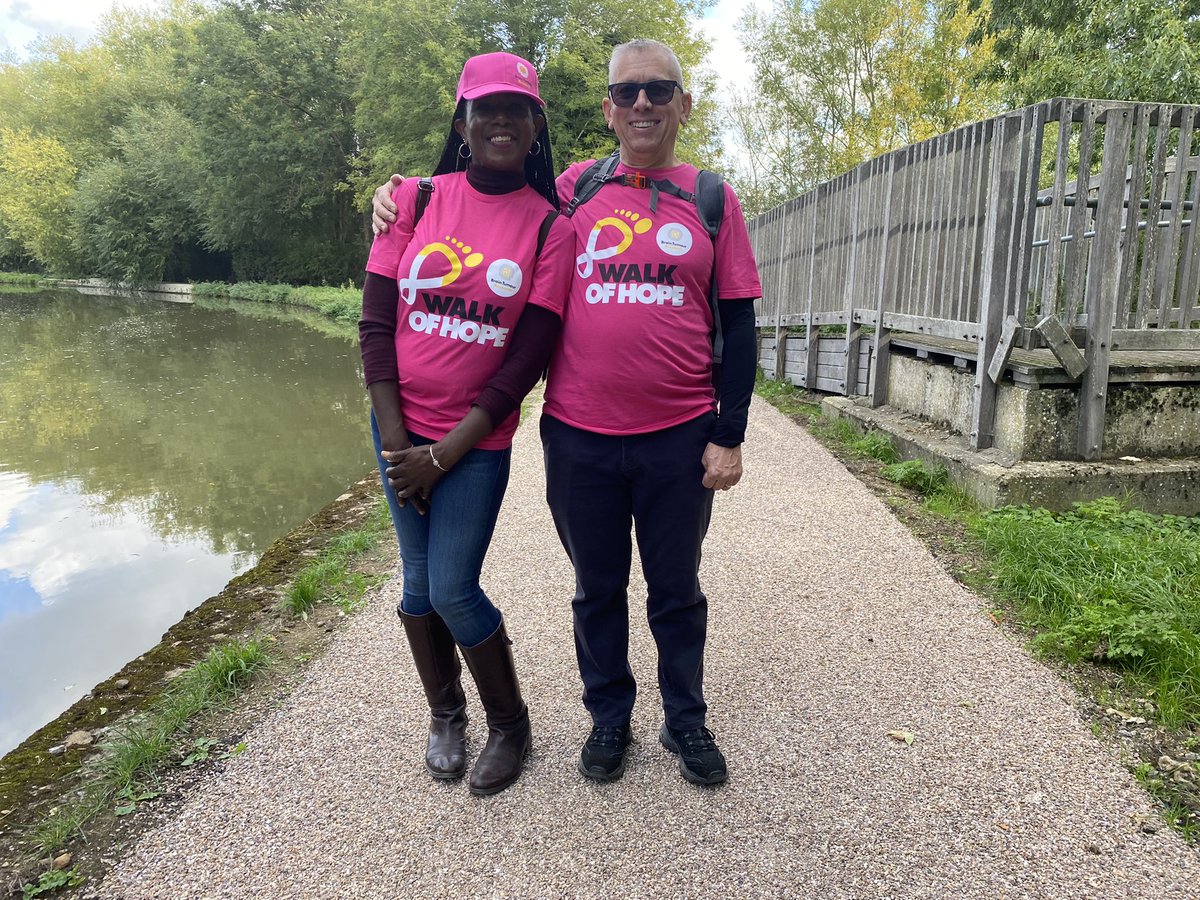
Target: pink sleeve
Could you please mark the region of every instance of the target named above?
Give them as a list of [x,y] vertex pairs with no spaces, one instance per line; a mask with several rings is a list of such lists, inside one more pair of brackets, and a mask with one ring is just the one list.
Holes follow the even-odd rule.
[[569,219],[559,214],[552,224],[534,270],[533,279],[528,302],[545,308],[561,317],[569,287],[575,252],[575,234]]
[[724,187],[726,196],[725,209],[716,244],[716,267],[719,299],[758,298],[762,296],[762,289],[744,216],[738,199],[731,186],[726,183]]
[[366,265],[366,271],[394,279],[398,277],[399,264],[405,250],[413,235],[412,217],[414,213],[416,189],[419,178],[407,178],[392,193],[393,202],[397,204],[397,219],[385,232],[375,236]]

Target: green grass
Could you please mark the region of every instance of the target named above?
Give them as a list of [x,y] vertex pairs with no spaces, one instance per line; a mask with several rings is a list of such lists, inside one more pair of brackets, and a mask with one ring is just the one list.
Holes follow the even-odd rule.
[[391,524],[386,502],[381,497],[369,518],[361,528],[342,533],[331,539],[321,553],[297,574],[281,602],[283,608],[295,616],[306,619],[318,603],[329,601],[336,603],[342,611],[348,614],[358,609],[368,588],[378,581],[352,571],[351,564],[354,558],[368,551],[391,534]]
[[33,829],[34,842],[41,853],[54,852],[84,833],[85,824],[116,801],[135,802],[140,797],[154,796],[153,792],[136,790],[141,783],[173,758],[179,741],[197,717],[223,705],[244,688],[256,673],[268,664],[269,659],[261,640],[227,641],[215,648],[202,660],[178,676],[142,716],[119,729],[105,743],[98,758],[84,769],[81,788]]
[[55,279],[43,275],[26,273],[0,272],[0,285],[30,286],[47,285],[54,283]]
[[230,284],[211,282],[200,282],[193,285],[193,295],[202,298],[226,298],[264,303],[299,306],[317,310],[328,318],[343,324],[355,324],[360,317],[362,290],[349,284],[340,287],[318,286],[295,287],[290,285],[244,282]]
[[1025,621],[1039,629],[1036,646],[1074,661],[1089,658],[1111,664],[1127,674],[1155,700],[1161,720],[1171,728],[1200,722],[1200,517],[1157,516],[1126,508],[1113,497],[1076,505],[1070,512],[1055,514],[1040,508],[1007,507],[981,515],[972,528],[988,555],[996,588],[1019,608]]

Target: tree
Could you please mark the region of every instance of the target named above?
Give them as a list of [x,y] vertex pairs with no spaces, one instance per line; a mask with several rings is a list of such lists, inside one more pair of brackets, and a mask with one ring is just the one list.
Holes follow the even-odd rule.
[[972,10],[964,0],[787,0],[768,13],[748,12],[739,28],[757,68],[754,99],[730,113],[731,126],[756,158],[749,193],[755,204],[771,205],[890,150],[936,135],[992,114],[998,106],[995,86],[978,84],[980,71],[991,63],[991,42],[983,41],[967,49],[965,38],[975,30],[983,12]]
[[[540,93],[547,103],[549,128],[558,166],[606,154],[617,146],[601,115],[601,102],[606,90],[608,61],[614,46],[639,36],[663,41],[678,54],[689,87],[711,97],[712,77],[702,64],[708,48],[692,23],[705,4],[700,0],[672,0],[646,8],[610,0],[472,0],[450,5],[424,0],[367,0],[356,15],[349,55],[352,66],[363,74],[355,93],[357,126],[364,148],[358,162],[358,189],[365,196],[392,171],[429,172],[441,149],[454,107],[454,93],[463,62],[476,53],[507,49],[528,59],[538,68]],[[679,138],[682,157],[712,165],[720,156],[713,103],[701,102]]]
[[74,205],[77,228],[75,253],[85,271],[117,281],[139,283],[162,281],[170,261],[197,238],[198,229],[185,187],[198,168],[193,156],[194,128],[182,113],[165,103],[152,109],[134,108],[126,124],[113,131],[118,154],[96,164],[82,176]]
[[362,217],[353,209],[347,181],[356,141],[353,131],[352,76],[340,62],[347,21],[346,0],[227,0],[196,26],[196,44],[184,63],[188,97],[186,109],[195,126],[197,157],[202,163],[197,192],[192,198],[206,245],[233,253],[235,273],[240,279],[305,282],[340,281],[360,273],[366,254]]
[[1054,96],[1066,96],[1190,104],[1200,102],[1200,5],[1196,0],[996,0],[976,37],[995,40],[997,62],[991,73],[1014,105],[1026,105]]
[[75,168],[65,147],[54,138],[36,135],[28,129],[17,131],[0,128],[0,219],[9,238],[49,269],[64,270],[72,268],[67,226],[66,206],[74,190]]

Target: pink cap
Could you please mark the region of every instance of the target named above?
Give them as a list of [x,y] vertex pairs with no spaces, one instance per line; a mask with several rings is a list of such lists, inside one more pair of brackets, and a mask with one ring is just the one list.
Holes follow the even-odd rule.
[[514,93],[528,96],[544,108],[544,103],[538,94],[538,76],[532,64],[516,55],[505,52],[495,52],[472,57],[466,63],[459,81],[456,100],[473,99],[496,93]]

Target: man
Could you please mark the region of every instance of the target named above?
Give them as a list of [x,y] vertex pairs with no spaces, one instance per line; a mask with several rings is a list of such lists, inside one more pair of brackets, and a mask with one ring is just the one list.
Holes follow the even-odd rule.
[[[708,604],[698,578],[702,542],[709,523],[714,490],[728,490],[742,478],[741,448],[756,366],[753,303],[761,289],[744,219],[734,191],[724,185],[724,215],[715,241],[711,240],[689,195],[695,192],[698,171],[676,157],[676,137],[693,109],[675,53],[659,42],[638,40],[614,48],[602,113],[621,144],[619,162],[610,181],[571,215],[579,254],[563,317],[561,339],[550,366],[541,425],[550,509],[559,535],[575,569],[574,623],[577,659],[593,728],[581,751],[580,772],[607,782],[623,775],[636,687],[628,661],[628,586],[634,528],[648,589],[647,616],[658,650],[658,678],[665,716],[659,741],[679,758],[680,773],[694,784],[713,785],[727,779],[726,762],[705,722],[707,709],[701,688]],[[715,273],[724,352],[714,398],[712,316],[708,292]],[[560,198],[572,198],[578,178],[592,163],[577,163],[556,180]],[[388,184],[375,193],[376,227],[394,219]]]

